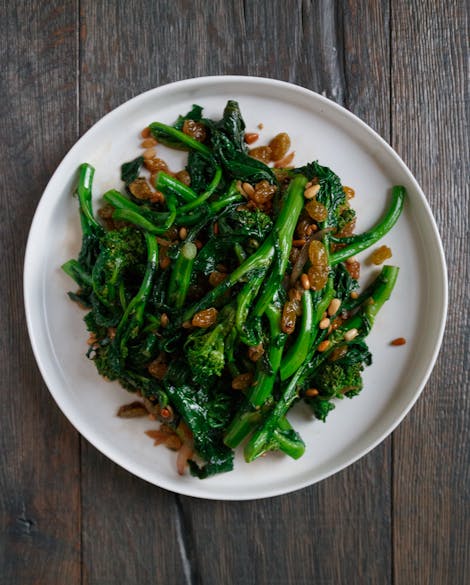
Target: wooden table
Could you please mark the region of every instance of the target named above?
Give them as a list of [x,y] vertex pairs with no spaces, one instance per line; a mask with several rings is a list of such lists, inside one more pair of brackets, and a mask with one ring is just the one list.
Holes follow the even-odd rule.
[[[1,210],[2,276],[0,280],[1,316],[0,583],[7,585],[150,584],[225,585],[468,584],[470,571],[468,343],[468,200],[468,81],[466,69],[468,22],[463,0],[447,2],[427,1],[240,1],[136,0],[132,2],[79,0],[38,2],[22,0],[2,3],[1,34]],[[353,466],[316,485],[283,497],[240,503],[203,501],[175,495],[141,481],[109,461],[78,435],[53,402],[38,373],[27,337],[22,297],[22,265],[26,238],[35,207],[53,171],[71,146],[99,117],[142,91],[183,78],[213,74],[249,74],[288,80],[322,93],[359,115],[395,148],[423,186],[441,230],[449,266],[450,288],[449,320],[440,357],[424,393],[408,417],[393,435]]]

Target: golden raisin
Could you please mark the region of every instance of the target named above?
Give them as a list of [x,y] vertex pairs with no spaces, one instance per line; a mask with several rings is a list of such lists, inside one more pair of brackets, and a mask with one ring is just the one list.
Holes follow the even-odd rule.
[[251,361],[256,362],[262,357],[264,353],[264,349],[262,343],[258,344],[259,345],[249,347],[248,350],[248,357]]
[[209,284],[213,287],[215,287],[219,285],[222,281],[226,279],[227,275],[228,274],[215,270],[209,275]]
[[187,170],[184,169],[176,173],[175,177],[181,182],[187,186],[190,186],[191,182],[191,179],[189,174]]
[[159,158],[149,158],[151,159],[146,159],[144,162],[145,167],[152,173],[155,173],[161,171],[168,172],[168,167],[167,163],[163,160]]
[[351,262],[346,262],[345,266],[347,270],[352,278],[358,280],[360,276],[360,265],[359,261],[355,260]]
[[312,290],[317,291],[322,290],[325,286],[327,282],[328,278],[329,271],[327,266],[311,266],[308,271],[308,277],[310,282],[310,286]]
[[146,179],[141,177],[142,178],[138,178],[129,184],[129,189],[134,196],[138,199],[144,200],[148,199],[152,197],[154,193],[151,188]]
[[283,311],[281,321],[281,328],[284,333],[288,334],[292,334],[295,328],[296,321],[297,315],[296,309],[296,305],[295,301],[288,301],[284,304]]
[[370,262],[376,265],[380,265],[386,260],[392,257],[392,252],[390,248],[386,245],[382,245],[371,254],[370,258]]
[[321,203],[316,200],[316,198],[312,198],[305,206],[305,208],[308,214],[314,221],[321,222],[327,220],[328,213],[326,207]]
[[160,354],[156,359],[149,364],[148,369],[149,373],[155,378],[161,380],[163,379],[167,372],[168,368],[163,354]]
[[309,245],[308,251],[309,259],[312,265],[319,266],[327,266],[328,264],[327,252],[323,243],[317,240],[312,240]]
[[249,152],[249,156],[267,164],[271,161],[271,148],[268,146],[261,146],[250,150]]
[[289,135],[284,132],[278,134],[270,141],[269,146],[271,150],[271,161],[277,161],[283,158],[289,150],[291,143]]
[[345,356],[348,351],[348,349],[347,345],[342,345],[333,349],[329,357],[328,356],[329,361],[336,361],[340,359]]
[[272,199],[273,196],[276,191],[276,187],[268,182],[267,180],[262,180],[255,185],[254,194],[248,197],[258,204],[263,204]]
[[232,381],[232,388],[236,390],[246,390],[251,385],[253,378],[253,377],[252,373],[243,373],[235,377]]
[[194,121],[189,119],[190,120],[185,120],[183,126],[182,131],[187,135],[191,137],[199,142],[203,142],[206,138],[206,128],[202,123]]
[[215,323],[217,319],[218,312],[215,308],[211,307],[212,308],[205,309],[200,311],[194,315],[191,322],[193,326],[203,328],[209,327]]
[[347,200],[348,200],[352,199],[355,195],[355,192],[353,188],[347,186],[343,186],[343,192],[345,193]]
[[122,406],[118,409],[117,416],[121,418],[135,418],[142,417],[148,415],[148,412],[144,404],[138,401],[136,401]]
[[343,228],[336,233],[336,236],[340,238],[345,237],[349,237],[353,235],[356,225],[356,218],[353,218],[353,219],[344,225]]

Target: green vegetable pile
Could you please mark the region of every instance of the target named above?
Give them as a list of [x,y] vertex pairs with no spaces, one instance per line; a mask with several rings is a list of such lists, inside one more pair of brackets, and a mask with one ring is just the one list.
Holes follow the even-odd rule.
[[[339,177],[330,169],[314,162],[299,168],[276,169],[250,156],[244,140],[245,124],[236,101],[228,101],[221,120],[204,119],[202,108],[197,106],[171,126],[156,122],[149,125],[152,137],[160,144],[189,152],[184,182],[164,169],[152,177],[159,197],[136,197],[135,185],[147,178],[142,156],[121,166],[124,191],[111,190],[103,194],[107,219],[100,221],[92,210],[93,167],[85,163],[80,166],[77,191],[83,239],[79,257],[64,264],[63,269],[80,288],[68,296],[88,309],[84,320],[91,335],[88,357],[93,360],[99,373],[142,398],[164,416],[166,433],[173,431],[191,444],[190,472],[201,478],[233,469],[234,449],[244,442],[244,456],[248,462],[273,449],[298,459],[305,451],[304,442],[286,417],[293,404],[302,399],[310,406],[313,416],[324,421],[338,398],[355,396],[362,390],[362,371],[372,360],[365,340],[383,303],[389,298],[398,276],[398,267],[384,265],[372,283],[361,294],[350,270],[355,254],[375,244],[396,223],[404,204],[405,188],[393,187],[390,207],[378,224],[366,233],[355,235],[347,228],[355,219]],[[197,138],[185,131],[188,121],[204,131]]]

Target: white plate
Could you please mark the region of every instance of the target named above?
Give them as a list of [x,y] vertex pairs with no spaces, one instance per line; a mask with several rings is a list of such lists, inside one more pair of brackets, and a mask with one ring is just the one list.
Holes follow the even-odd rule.
[[[174,83],[141,94],[105,116],[80,139],[62,161],[45,190],[32,223],[25,259],[24,289],[27,320],[33,351],[44,379],[60,408],[80,433],[109,458],[137,476],[173,492],[205,498],[235,500],[260,498],[289,492],[314,483],[346,467],[378,444],[397,426],[415,402],[431,372],[442,339],[447,307],[447,285],[445,261],[439,235],[425,196],[402,160],[375,132],[349,112],[321,96],[300,87],[269,79],[231,76],[198,78]],[[176,475],[175,454],[162,447],[156,448],[143,431],[156,426],[146,419],[125,420],[114,416],[118,407],[133,398],[116,383],[105,382],[97,375],[93,363],[85,358],[87,336],[81,310],[65,295],[75,285],[60,269],[61,264],[79,252],[80,234],[77,200],[71,197],[79,163],[86,161],[97,167],[93,194],[96,199],[107,189],[120,186],[119,171],[121,163],[139,155],[139,131],[154,120],[172,123],[180,113],[186,113],[194,103],[204,106],[207,117],[220,117],[227,99],[238,99],[249,131],[257,131],[258,123],[264,124],[259,143],[263,144],[280,131],[289,132],[296,155],[296,166],[314,159],[338,172],[344,184],[354,187],[359,232],[374,224],[388,205],[391,185],[405,184],[409,196],[402,218],[382,242],[392,247],[394,263],[400,266],[399,280],[390,301],[382,308],[368,341],[375,359],[364,375],[365,388],[357,398],[340,401],[325,423],[315,420],[300,406],[289,416],[307,444],[306,454],[298,461],[272,454],[246,465],[238,452],[234,471],[204,480]],[[182,155],[164,154],[174,171],[182,167]],[[392,348],[388,342],[398,337],[406,337],[407,345]],[[367,269],[363,270],[363,283],[367,280]]]

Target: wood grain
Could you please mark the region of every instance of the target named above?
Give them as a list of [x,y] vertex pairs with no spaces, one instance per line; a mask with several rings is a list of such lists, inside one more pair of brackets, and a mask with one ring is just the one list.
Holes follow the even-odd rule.
[[77,138],[75,69],[76,61],[76,4],[51,1],[42,8],[34,2],[10,3],[2,8],[0,136],[3,147],[0,160],[1,206],[0,236],[2,255],[2,277],[0,281],[0,378],[1,382],[0,403],[1,422],[0,471],[0,583],[25,585],[41,583],[78,585],[80,581],[80,532],[79,515],[80,489],[78,437],[53,402],[38,373],[27,338],[23,306],[22,283],[22,267],[26,238],[34,209],[49,178],[60,159]]
[[[394,434],[394,570],[396,583],[467,584],[470,571],[469,537],[470,533],[470,458],[468,380],[469,365],[468,278],[469,161],[468,76],[465,60],[468,55],[468,15],[463,2],[441,3],[424,2],[410,4],[392,2],[392,31],[393,145],[412,169],[428,197],[442,235],[449,268],[450,301],[446,332],[440,358],[422,397],[410,415]],[[406,50],[412,43],[413,51]]]

